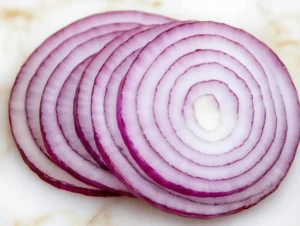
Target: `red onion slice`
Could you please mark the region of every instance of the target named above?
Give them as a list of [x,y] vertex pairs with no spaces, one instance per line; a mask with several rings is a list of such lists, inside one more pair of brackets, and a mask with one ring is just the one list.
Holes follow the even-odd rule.
[[[190,217],[207,218],[231,214],[253,206],[274,191],[285,176],[293,160],[300,136],[300,111],[297,93],[289,75],[284,66],[272,51],[262,43],[245,32],[226,25],[210,22],[197,22],[180,25],[163,33],[145,47],[131,66],[120,89],[117,113],[119,128],[132,157],[147,176],[139,174],[122,153],[115,148],[103,148],[102,154],[105,161],[123,183],[129,187],[135,195],[164,210],[172,213]],[[206,84],[196,81],[204,76],[211,77],[203,72],[209,72],[215,75],[218,71],[234,77],[234,73],[246,84],[251,92],[253,103],[240,99],[254,114],[251,130],[238,140],[233,140],[235,144],[233,151],[224,145],[224,153],[208,154],[192,148],[185,142],[190,135],[197,136],[187,127],[184,133],[179,132],[174,124],[182,117],[181,110],[187,93],[179,93],[181,85],[187,91],[195,85]],[[97,126],[103,116],[98,116],[99,112],[93,110],[92,115],[95,126],[95,131],[101,145],[101,136],[110,137],[109,131],[105,133]],[[192,167],[197,167],[199,173],[206,174],[206,179],[191,176]],[[93,98],[92,108],[99,109],[102,104],[100,98]],[[158,105],[159,99],[176,98],[168,104]],[[252,119],[239,114],[237,123]],[[216,142],[222,143],[231,138],[231,134]],[[186,59],[196,53],[194,64]],[[94,89],[95,97],[100,89],[97,82]],[[232,89],[236,82],[227,83],[224,78],[225,83]],[[159,116],[164,117],[168,122],[158,122]],[[220,169],[229,169],[219,178]],[[185,76],[195,82],[185,83]],[[159,133],[161,138],[154,143],[154,137],[158,138]],[[205,142],[200,136],[196,142]],[[175,115],[170,109],[181,112]],[[211,59],[214,54],[218,54],[218,58]],[[163,156],[165,151],[172,156]],[[247,149],[243,146],[248,144],[251,148]],[[173,128],[167,132],[162,129]],[[160,148],[169,146],[168,150]],[[202,51],[194,52],[200,49],[208,50]],[[181,99],[181,104],[175,101]],[[178,88],[173,87],[178,83]],[[240,74],[242,70],[246,74]],[[248,91],[244,89],[245,95]]]
[[[254,146],[259,141],[260,141],[250,154],[260,152],[254,156],[254,159],[249,157],[241,161],[228,165],[230,162],[226,163],[225,167],[209,168],[206,165],[200,166],[191,161],[184,161],[181,154],[184,152],[177,148],[178,143],[177,140],[182,141],[195,152],[199,152],[205,155],[209,154],[206,149],[212,152],[210,156],[217,155],[214,151],[219,142],[215,142],[207,145],[199,140],[199,146],[203,148],[203,151],[195,149],[197,142],[190,140],[190,133],[184,134],[184,129],[173,126],[173,130],[169,130],[168,133],[163,132],[163,137],[159,130],[155,128],[155,124],[159,126],[161,130],[167,128],[166,124],[166,120],[173,122],[171,113],[176,114],[174,108],[180,100],[172,100],[172,91],[168,105],[155,104],[152,108],[151,103],[153,102],[150,98],[154,96],[153,90],[161,90],[156,85],[150,86],[148,85],[160,81],[161,75],[164,84],[173,84],[169,78],[169,74],[181,81],[174,84],[174,90],[177,84],[181,85],[177,90],[177,97],[181,93],[186,93],[188,88],[204,80],[216,79],[222,81],[223,77],[229,86],[237,87],[234,91],[239,98],[243,92],[245,95],[238,99],[245,105],[240,115],[242,117],[247,113],[247,109],[252,109],[251,105],[247,106],[251,101],[251,95],[247,90],[247,86],[237,80],[234,73],[224,67],[216,65],[206,64],[195,67],[188,70],[181,76],[176,73],[171,69],[173,73],[162,74],[156,73],[172,65],[173,61],[180,58],[180,54],[186,55],[195,46],[200,49],[203,44],[211,48],[231,48],[230,42],[226,44],[217,38],[209,37],[208,41],[200,37],[199,42],[193,37],[190,39],[186,39],[169,48],[156,60],[157,64],[153,64],[151,68],[145,75],[139,89],[138,97],[142,97],[142,101],[137,97],[139,120],[143,133],[147,138],[146,142],[151,144],[149,149],[145,143],[140,142],[136,148],[144,159],[152,159],[156,165],[148,165],[146,161],[144,168],[150,167],[155,169],[159,172],[148,175],[158,183],[167,184],[164,177],[168,177],[168,188],[187,195],[200,196],[218,196],[229,195],[237,191],[243,190],[265,173],[271,167],[272,161],[268,164],[260,164],[263,169],[253,167],[260,159],[265,152],[260,151],[263,146],[268,145],[265,140],[272,142],[274,138],[271,137],[253,142]],[[235,139],[226,139],[222,141],[229,140],[230,142],[221,142],[220,148],[224,147],[233,149],[233,153],[237,151],[232,144],[236,145],[234,141],[245,144],[241,147],[247,146],[244,140],[248,136],[252,123],[251,117],[252,113],[248,110],[250,118],[240,121],[243,123],[237,123],[237,133],[232,135]],[[164,106],[169,106],[169,116],[163,121],[156,121],[150,114],[141,113],[139,109],[145,112],[149,109],[155,109],[149,113],[153,112],[160,116],[164,114]],[[127,120],[131,120],[132,128],[140,126],[134,123],[132,109],[128,115],[132,114]],[[250,173],[257,175],[259,171],[262,175],[255,177],[249,177]],[[161,160],[163,159],[174,167],[169,167]],[[179,48],[183,51],[174,53],[173,51]],[[168,90],[167,86],[163,85],[163,91]],[[134,133],[134,136],[141,138],[140,134]],[[159,93],[158,95],[160,100],[164,97]],[[242,175],[246,179],[241,179],[238,175]],[[273,134],[268,131],[265,135]],[[246,174],[243,173],[254,168]],[[190,45],[192,40],[195,45]],[[169,134],[174,134],[170,139]],[[246,133],[242,134],[243,128]],[[252,128],[254,134],[256,130]],[[229,173],[235,173],[233,176]],[[181,139],[176,138],[177,135]],[[212,146],[210,150],[208,146]],[[223,179],[231,179],[229,184],[229,180]],[[197,74],[201,76],[194,76]],[[151,149],[155,151],[148,151]]]
[[[15,140],[18,146],[20,152],[24,160],[29,167],[46,182],[56,187],[67,190],[88,195],[101,195],[103,191],[95,191],[95,189],[78,181],[56,166],[45,156],[39,151],[41,150],[37,144],[35,139],[31,136],[31,132],[28,126],[26,116],[26,108],[25,104],[26,92],[30,81],[39,66],[48,55],[53,50],[68,38],[97,26],[113,23],[124,22],[129,22],[145,24],[152,24],[168,22],[170,19],[161,16],[145,13],[133,11],[124,11],[120,12],[113,12],[98,14],[78,21],[59,31],[46,40],[28,59],[21,69],[17,77],[12,90],[9,105],[9,114],[12,131]],[[39,122],[34,124],[39,126]]]

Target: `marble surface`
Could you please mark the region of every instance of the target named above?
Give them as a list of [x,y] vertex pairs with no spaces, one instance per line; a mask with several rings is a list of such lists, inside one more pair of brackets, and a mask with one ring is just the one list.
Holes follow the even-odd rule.
[[11,86],[20,67],[32,50],[46,37],[63,26],[74,20],[97,12],[120,9],[136,9],[158,13],[180,19],[192,19],[221,21],[244,29],[265,42],[277,53],[289,69],[299,93],[300,90],[300,0],[210,0],[25,0],[0,0],[0,125],[0,226],[151,226],[260,226],[300,226],[300,178],[298,173],[300,169],[300,155],[298,154],[288,175],[276,193],[272,195],[255,207],[236,215],[207,221],[187,219],[170,215],[159,211],[138,200],[127,198],[92,198],[60,191],[39,180],[37,176],[31,172],[23,162],[13,142],[8,123],[7,106]]

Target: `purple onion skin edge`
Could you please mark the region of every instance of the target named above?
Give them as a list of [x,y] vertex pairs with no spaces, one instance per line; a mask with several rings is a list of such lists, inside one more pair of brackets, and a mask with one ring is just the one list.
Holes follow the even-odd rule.
[[[101,155],[108,167],[121,182],[137,197],[145,201],[159,209],[165,212],[176,215],[189,218],[208,219],[219,217],[226,216],[238,213],[242,211],[250,208],[254,206],[275,192],[281,183],[279,183],[274,187],[274,189],[267,193],[254,203],[250,205],[242,207],[232,211],[220,214],[212,215],[205,215],[201,214],[189,213],[182,211],[170,208],[161,204],[156,203],[144,196],[137,190],[129,184],[115,168],[110,159],[108,155],[102,149],[98,139],[95,139],[98,148],[101,153]],[[118,112],[121,112],[121,104],[117,104],[117,112],[116,116],[120,130],[125,127],[125,125],[121,116]],[[127,147],[132,147],[132,143],[126,133],[123,130],[123,133],[121,132],[122,137]],[[291,158],[286,172],[288,172],[291,166],[296,154],[297,148],[297,144],[292,152],[292,158]],[[121,97],[120,93],[124,84],[125,80],[123,79],[120,85],[118,98],[117,103],[121,103]],[[284,180],[287,175],[287,173],[281,178],[281,182]],[[96,138],[98,136],[95,134]]]
[[[58,156],[53,152],[52,148],[47,140],[44,132],[43,129],[42,130],[42,132],[44,141],[47,151],[51,157],[54,163],[61,168],[77,179],[89,185],[93,186],[97,188],[104,189],[112,193],[116,193],[116,192],[121,195],[126,196],[132,197],[132,194],[127,192],[114,190],[102,184],[101,184],[97,181],[93,181],[84,177],[72,169],[66,164],[60,160]],[[42,113],[43,112],[40,112],[40,118]],[[42,124],[41,127],[42,128]]]
[[73,111],[74,119],[75,131],[82,144],[86,149],[88,152],[92,157],[103,169],[108,170],[107,166],[104,163],[102,159],[100,159],[100,156],[95,153],[95,152],[87,140],[86,140],[84,135],[81,129],[80,128],[80,124],[78,120],[78,112],[77,114],[78,103],[77,105],[79,89],[77,86],[76,93],[74,99]]
[[119,196],[121,195],[110,191],[102,190],[94,190],[78,187],[71,184],[65,183],[62,182],[54,179],[46,174],[42,172],[31,163],[24,153],[24,151],[20,148],[15,139],[14,135],[13,134],[13,139],[14,139],[18,150],[22,158],[25,163],[33,173],[35,173],[40,179],[58,189],[66,191],[83,195],[87,196],[100,197],[114,197]]

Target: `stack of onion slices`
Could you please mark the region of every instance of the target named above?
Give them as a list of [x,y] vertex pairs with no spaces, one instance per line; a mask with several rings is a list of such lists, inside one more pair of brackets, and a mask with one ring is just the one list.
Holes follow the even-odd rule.
[[[294,158],[300,138],[300,107],[296,90],[285,67],[275,54],[264,44],[246,32],[227,25],[213,22],[177,21],[157,15],[134,11],[119,11],[94,15],[75,22],[46,39],[31,55],[21,68],[12,90],[9,105],[9,114],[12,132],[20,152],[25,162],[41,179],[58,188],[91,196],[111,196],[124,195],[137,197],[164,211],[187,217],[210,218],[235,213],[254,205],[276,190],[286,175]],[[205,122],[212,121],[215,115],[219,121],[211,127],[204,126]],[[211,110],[205,112],[205,102]]]

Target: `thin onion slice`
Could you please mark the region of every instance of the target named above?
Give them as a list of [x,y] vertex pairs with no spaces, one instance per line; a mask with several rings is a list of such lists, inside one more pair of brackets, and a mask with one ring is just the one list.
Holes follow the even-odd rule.
[[[119,129],[128,149],[124,148],[120,152],[112,137],[119,131],[108,129],[104,130],[99,126],[104,116],[110,119],[114,116],[104,115],[102,98],[98,98],[102,92],[101,75],[97,77],[93,93],[92,114],[97,141],[101,147],[104,161],[117,176],[134,194],[165,211],[184,216],[203,218],[208,218],[235,213],[254,205],[273,192],[284,178],[294,158],[300,137],[300,110],[297,93],[286,68],[270,49],[252,36],[241,30],[222,24],[211,22],[195,22],[180,25],[163,33],[144,47],[127,72],[116,74],[111,78],[126,76],[122,83],[120,79],[112,86],[108,85],[107,90],[120,88],[116,110]],[[215,135],[213,143],[205,140],[205,131],[195,133],[184,120],[191,121],[191,114],[183,116],[183,107],[192,87],[212,84],[211,92],[206,92],[205,95],[215,95],[214,81],[223,82],[236,97],[226,100],[238,115],[227,116],[236,123],[234,128],[225,125],[224,132]],[[136,165],[131,164],[124,154],[128,150]],[[218,100],[220,108],[223,103]],[[110,142],[110,148],[106,145]]]
[[[134,11],[124,11],[120,12],[112,12],[99,14],[88,17],[78,21],[57,32],[45,41],[43,43],[28,59],[22,67],[17,77],[12,90],[9,103],[9,115],[10,123],[13,135],[19,150],[24,160],[31,170],[37,174],[42,179],[46,182],[58,188],[88,195],[107,195],[108,193],[92,187],[77,180],[53,164],[51,160],[44,155],[45,150],[37,144],[35,139],[32,137],[30,129],[27,123],[26,109],[25,102],[26,94],[30,80],[35,73],[39,66],[48,55],[52,51],[67,39],[75,35],[101,25],[122,22],[126,22],[146,24],[152,24],[169,22],[171,19],[156,15]],[[39,126],[39,122],[34,124]],[[44,153],[41,152],[41,148],[43,149]]]

